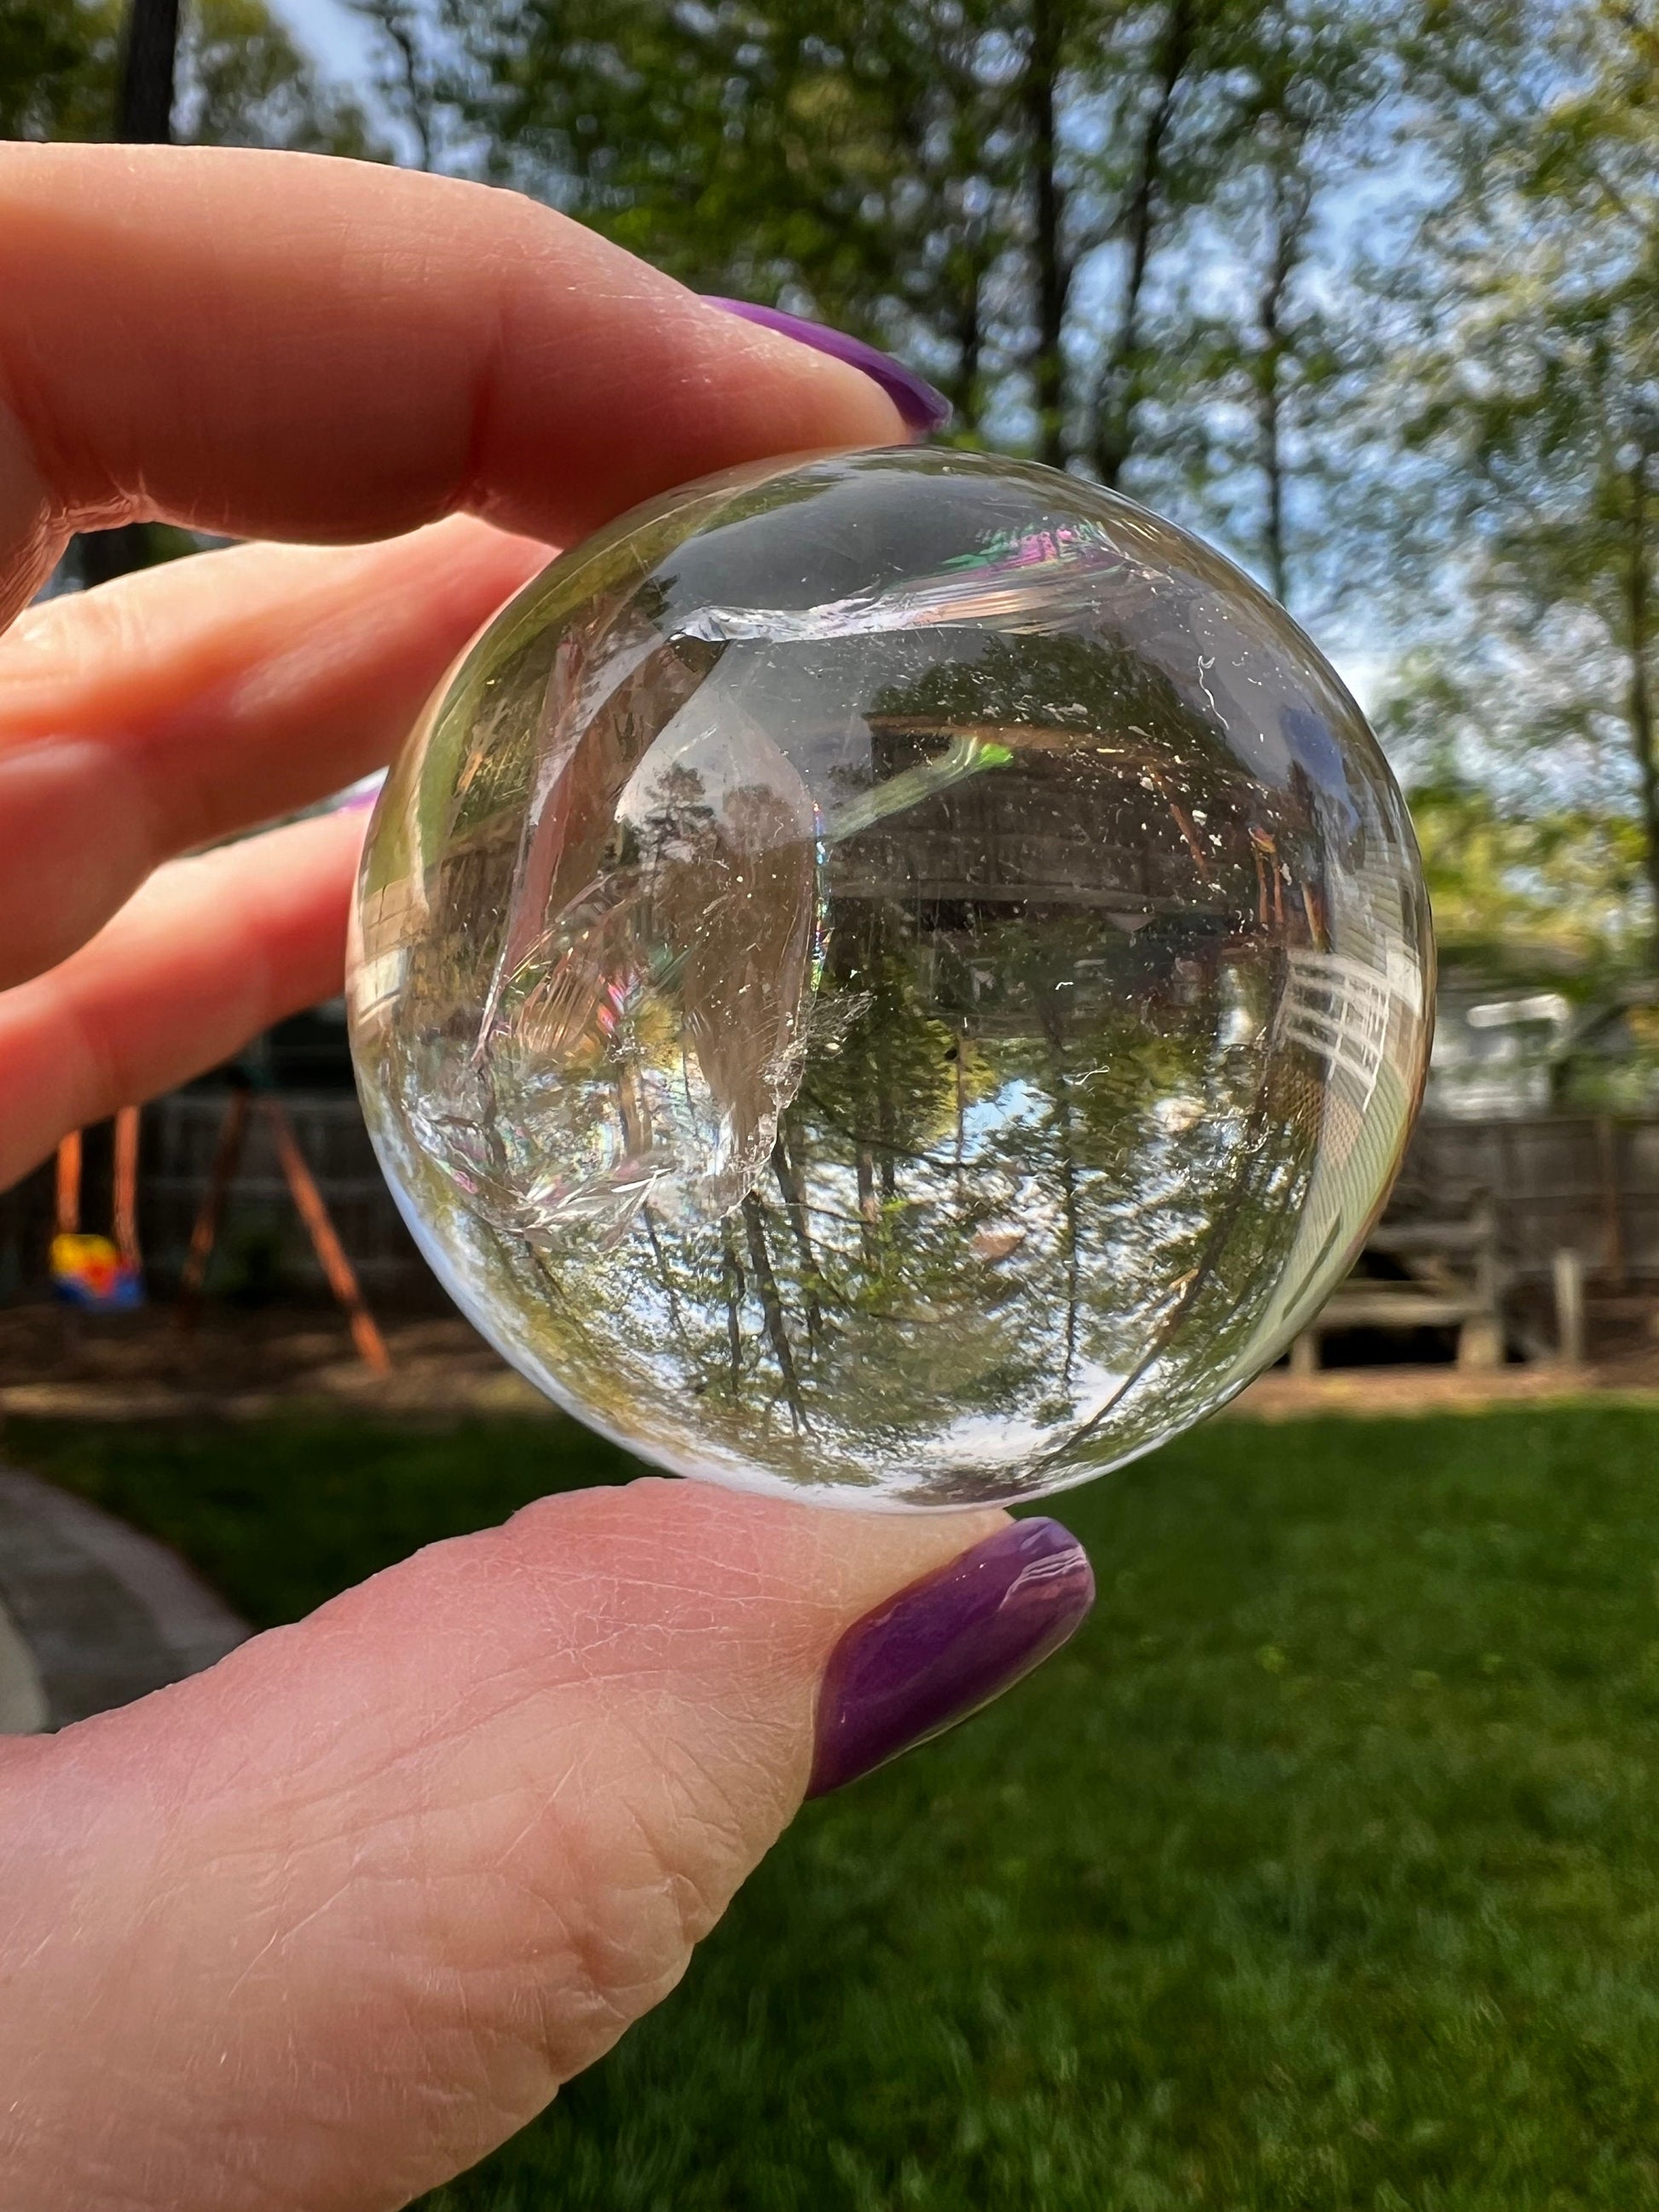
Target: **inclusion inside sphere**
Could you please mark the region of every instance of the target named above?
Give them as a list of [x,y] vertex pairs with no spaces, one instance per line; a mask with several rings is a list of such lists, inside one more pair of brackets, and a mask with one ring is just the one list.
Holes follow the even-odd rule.
[[1421,1090],[1431,1021],[1432,946],[1413,839],[1399,793],[1357,707],[1296,624],[1226,560],[1131,502],[1040,466],[909,448],[776,463],[713,478],[635,511],[552,566],[495,620],[430,710],[389,781],[369,833],[355,923],[349,1001],[358,1076],[375,1146],[416,1239],[467,1316],[528,1377],[596,1428],[680,1473],[858,1504],[957,1505],[1062,1489],[1144,1451],[1213,1409],[1280,1352],[1346,1269],[1397,1165]]

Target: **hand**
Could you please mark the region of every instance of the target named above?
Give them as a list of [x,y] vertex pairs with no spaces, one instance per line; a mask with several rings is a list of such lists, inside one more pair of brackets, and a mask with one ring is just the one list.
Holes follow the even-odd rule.
[[[991,1697],[1067,1636],[1090,1601],[1088,1565],[1063,1529],[988,1512],[915,1520],[823,1512],[650,1480],[540,1504],[500,1529],[433,1548],[189,1681],[118,1713],[0,1750],[0,2207],[9,2212],[234,2212],[396,2206],[470,2163],[525,2121],[659,1997],[808,1789],[832,1788]],[[0,149],[0,623],[27,605],[74,527],[152,515],[241,537],[332,540],[339,550],[258,544],[189,561],[25,613],[0,647],[0,1181],[44,1158],[58,1135],[211,1066],[274,1018],[336,992],[360,815],[308,820],[191,860],[178,854],[306,804],[385,761],[454,653],[557,541],[675,482],[753,456],[902,435],[881,381],[708,305],[558,217],[507,193],[305,157],[13,146]]]

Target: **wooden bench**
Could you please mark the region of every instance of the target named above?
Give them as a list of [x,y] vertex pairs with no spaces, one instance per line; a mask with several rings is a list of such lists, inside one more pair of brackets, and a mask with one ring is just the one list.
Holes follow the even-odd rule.
[[1398,1279],[1356,1273],[1348,1277],[1291,1347],[1290,1363],[1292,1374],[1310,1375],[1319,1370],[1321,1339],[1328,1334],[1354,1329],[1412,1329],[1427,1327],[1454,1328],[1457,1330],[1456,1364],[1466,1369],[1488,1369],[1503,1364],[1504,1337],[1501,1310],[1502,1279],[1494,1211],[1484,1201],[1461,1220],[1384,1222],[1373,1230],[1362,1255],[1389,1258],[1404,1271]]

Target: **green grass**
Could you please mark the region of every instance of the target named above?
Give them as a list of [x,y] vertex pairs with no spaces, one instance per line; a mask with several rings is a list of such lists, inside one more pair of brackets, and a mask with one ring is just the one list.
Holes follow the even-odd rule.
[[[804,1816],[701,1954],[682,1990],[532,2128],[471,2176],[425,2202],[443,2212],[1513,2212],[1659,2205],[1659,1419],[1644,1410],[1583,1407],[1405,1423],[1218,1424],[1059,1506],[1095,1558],[1101,1603],[1069,1651],[973,1725]],[[498,1516],[539,1489],[613,1473],[622,1462],[572,1431],[537,1423],[408,1437],[361,1426],[100,1433],[14,1425],[7,1451],[179,1542],[253,1618],[277,1620],[422,1540]]]

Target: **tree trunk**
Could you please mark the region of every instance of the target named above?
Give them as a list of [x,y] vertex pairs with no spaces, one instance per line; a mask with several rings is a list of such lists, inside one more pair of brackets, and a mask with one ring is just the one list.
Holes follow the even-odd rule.
[[798,1374],[766,1238],[763,1213],[759,1201],[751,1192],[744,1197],[741,1208],[745,1225],[750,1263],[759,1295],[768,1334],[778,1365],[794,1430],[798,1435],[809,1428],[800,1394]]
[[721,1240],[722,1285],[726,1312],[730,1400],[735,1407],[740,1395],[742,1368],[742,1340],[741,1309],[746,1286],[732,1233],[730,1215],[722,1218],[720,1226]]
[[125,143],[167,143],[171,137],[179,22],[179,0],[132,0],[125,45],[115,134]]
[[659,1280],[667,1302],[672,1328],[690,1367],[696,1367],[695,1355],[684,1327],[680,1303],[649,1206],[641,1207],[641,1215],[653,1255]]
[[881,1197],[885,1201],[892,1201],[896,1196],[896,1141],[895,1109],[890,1075],[884,1061],[878,1069],[878,1137]]
[[874,1149],[863,1142],[856,1146],[855,1168],[858,1205],[860,1219],[860,1238],[865,1267],[873,1270],[878,1262],[880,1254],[879,1225],[881,1219],[880,1204],[876,1194],[876,1173]]
[[417,168],[430,172],[435,165],[432,104],[422,79],[422,59],[416,27],[419,19],[404,0],[370,0],[361,10],[380,30],[392,55],[396,84],[382,88],[398,118],[406,124],[416,143]]
[[1288,605],[1289,580],[1285,524],[1285,461],[1283,435],[1283,375],[1285,349],[1282,324],[1285,304],[1309,207],[1305,183],[1298,179],[1294,185],[1278,171],[1274,172],[1272,252],[1258,308],[1261,345],[1256,375],[1260,460],[1266,490],[1262,551],[1271,591],[1281,605]]
[[1644,866],[1652,900],[1652,960],[1659,972],[1659,762],[1656,762],[1654,706],[1649,661],[1652,619],[1649,549],[1646,541],[1648,453],[1642,452],[1630,474],[1630,538],[1626,579],[1627,647],[1629,666],[1627,707],[1632,738],[1639,772],[1644,844]]
[[150,525],[133,522],[106,530],[82,533],[75,541],[74,568],[82,589],[89,589],[150,565],[154,557]]
[[1158,53],[1156,98],[1146,116],[1123,224],[1129,254],[1117,331],[1103,368],[1097,410],[1096,471],[1103,485],[1115,489],[1133,447],[1135,410],[1139,398],[1140,309],[1153,239],[1163,153],[1177,90],[1193,55],[1195,0],[1170,0]]
[[1066,286],[1061,240],[1062,197],[1057,173],[1056,92],[1060,64],[1059,0],[1032,0],[1030,48],[1024,76],[1024,100],[1033,174],[1033,252],[1035,266],[1036,338],[1033,369],[1033,394],[1038,424],[1038,457],[1057,468],[1064,463],[1064,366],[1062,347]]
[[822,1310],[817,1293],[820,1274],[812,1243],[804,1179],[786,1144],[784,1131],[781,1127],[772,1152],[772,1164],[798,1249],[809,1342],[816,1343],[822,1331]]
[[965,1121],[967,1102],[964,1061],[967,1047],[967,1029],[965,1019],[959,1028],[954,1059],[955,1129],[953,1166],[959,1201],[963,1193],[965,1146]]
[[1050,1008],[1044,1012],[1043,1027],[1049,1050],[1050,1067],[1054,1083],[1054,1125],[1060,1176],[1065,1243],[1066,1307],[1062,1380],[1069,1385],[1075,1364],[1079,1313],[1081,1263],[1076,1152],[1063,1035],[1059,1016]]
[[[132,0],[127,23],[115,118],[115,137],[125,143],[166,143],[171,139],[179,28],[179,0]],[[149,526],[132,522],[111,530],[82,534],[76,540],[74,564],[83,588],[90,588],[148,565],[152,558]]]
[[977,427],[980,375],[983,342],[981,295],[984,271],[978,252],[964,252],[962,280],[956,304],[957,369],[946,389],[962,428],[970,430]]
[[1263,552],[1269,587],[1274,599],[1283,605],[1288,604],[1288,580],[1284,526],[1284,479],[1279,384],[1280,363],[1276,348],[1264,359],[1259,402],[1262,465],[1265,486],[1265,512],[1263,529]]

